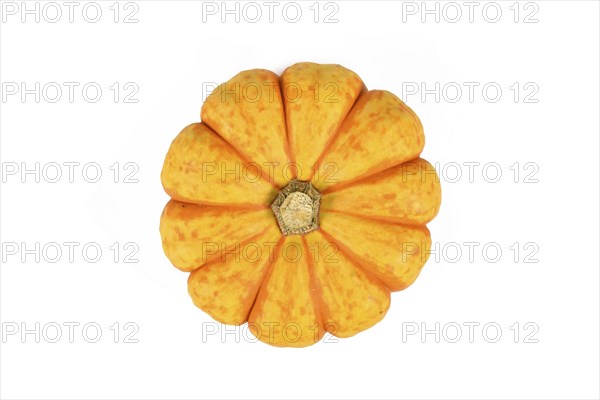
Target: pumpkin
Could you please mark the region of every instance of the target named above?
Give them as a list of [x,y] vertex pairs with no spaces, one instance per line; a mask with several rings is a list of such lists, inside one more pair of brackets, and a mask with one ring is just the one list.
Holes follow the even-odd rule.
[[417,115],[396,96],[384,90],[367,90],[357,74],[339,65],[300,63],[287,67],[281,76],[263,69],[243,71],[215,89],[202,105],[201,122],[186,126],[171,143],[161,172],[162,185],[171,199],[165,206],[159,223],[164,253],[175,267],[189,273],[188,290],[195,305],[223,324],[239,325],[247,322],[249,331],[261,341],[278,347],[302,347],[317,343],[326,332],[339,337],[349,337],[380,322],[390,306],[390,292],[405,289],[414,282],[428,258],[431,239],[426,224],[437,215],[441,199],[440,183],[433,166],[419,157],[424,145],[423,127]]

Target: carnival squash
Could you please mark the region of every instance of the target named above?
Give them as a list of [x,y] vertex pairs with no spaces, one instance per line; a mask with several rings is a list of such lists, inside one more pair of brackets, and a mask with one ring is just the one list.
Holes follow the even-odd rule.
[[433,166],[419,157],[424,145],[423,127],[414,112],[392,93],[381,90],[367,90],[357,74],[339,65],[300,63],[288,67],[280,76],[266,70],[243,71],[214,90],[201,109],[201,122],[186,126],[172,142],[164,163],[160,180],[171,199],[161,215],[160,230],[164,252],[175,267],[189,273],[188,289],[194,303],[220,323],[237,325],[247,323],[250,331],[262,341],[275,346],[304,347],[318,342],[326,331],[338,337],[349,337],[370,327],[382,319],[390,306],[390,292],[404,289],[414,282],[428,258],[431,240],[426,224],[437,215],[441,199],[440,183]]

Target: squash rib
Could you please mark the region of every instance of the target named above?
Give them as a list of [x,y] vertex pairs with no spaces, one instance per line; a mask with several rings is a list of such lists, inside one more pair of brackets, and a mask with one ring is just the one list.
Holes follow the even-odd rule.
[[[285,185],[289,179],[288,172],[288,167],[290,160],[289,154],[286,150],[286,131],[285,114],[279,76],[271,71],[263,69],[253,69],[240,72],[226,82],[218,86],[206,100],[201,109],[200,115],[202,120],[209,125],[223,137],[247,159],[257,163],[261,170],[268,173],[262,175],[267,179],[274,182],[280,187]],[[230,96],[235,95],[235,100]]]
[[[323,148],[323,150],[314,164],[318,166],[329,152],[333,144],[338,137],[341,131],[341,127],[350,114],[360,98],[367,92],[367,88],[363,82],[363,86],[359,95],[357,96],[352,105],[348,110],[348,111],[341,120],[336,129],[334,133],[328,140]],[[311,175],[307,178],[307,181],[311,181],[319,167],[311,169]]]
[[268,205],[251,203],[245,204],[225,203],[205,202],[205,201],[194,203],[180,198],[176,194],[170,195],[172,199],[184,203],[192,205],[196,205],[206,207],[218,207],[224,209],[228,209],[233,211],[238,210],[255,210],[268,209],[271,207]]
[[214,204],[265,205],[273,199],[277,192],[276,188],[269,182],[262,180],[257,176],[250,180],[241,176],[242,167],[245,163],[244,159],[216,132],[204,123],[194,123],[185,127],[173,140],[165,157],[161,174],[161,182],[168,195],[176,200],[192,204]]
[[[273,243],[277,231],[272,227],[270,232],[266,232],[251,240],[258,244],[258,249],[252,247],[248,253],[247,248],[236,254],[232,260],[233,253],[223,259],[216,259],[193,271],[188,277],[188,291],[195,305],[219,322],[232,325],[240,325],[247,322],[250,311],[253,306],[264,276],[270,265],[270,255],[265,249],[269,249],[268,243]],[[249,256],[258,257],[250,260]]]
[[237,244],[246,244],[256,236],[264,233],[269,229],[278,229],[269,209],[254,211],[239,209],[234,211],[218,207],[199,206],[194,204],[177,202],[176,200],[170,200],[165,206],[161,215],[159,227],[164,252],[176,268],[188,272],[196,269],[208,263],[221,248],[223,242],[226,249]]
[[[259,232],[253,235],[246,238],[238,243],[240,247],[243,247],[254,241],[267,233],[272,227],[267,226],[266,228]],[[219,254],[215,254],[215,255],[206,259],[206,263],[200,266],[196,269],[219,263]]]
[[[292,179],[297,179],[298,173],[296,161],[294,153],[292,149],[290,134],[290,130],[288,129],[287,110],[286,102],[282,100],[283,106],[283,115],[285,126],[286,135],[285,136],[285,145],[284,150],[289,160],[290,164],[290,168],[292,175]],[[279,85],[280,93],[283,100],[282,83],[282,79],[279,75]]]
[[355,181],[351,184],[329,188],[322,193],[320,209],[324,211],[340,211],[354,215],[362,215],[377,219],[385,218],[389,221],[413,225],[424,225],[434,219],[439,211],[441,200],[441,187],[439,178],[433,166],[423,159],[418,158],[385,170],[370,177]]
[[[305,251],[307,255],[307,262],[309,270],[310,279],[315,291],[311,291],[311,295],[313,298],[318,309],[318,314],[322,322],[324,321],[324,313],[322,293],[322,289],[320,285],[316,276],[314,261],[311,254],[305,235],[302,235],[301,239],[303,243],[303,251]],[[324,329],[324,326],[321,327]]]
[[[396,166],[419,157],[423,149],[425,141],[422,124],[412,109],[390,92],[382,90],[371,90],[361,94],[353,106],[340,128],[335,141],[331,143],[326,153],[321,156],[317,167],[314,171],[315,186],[322,191],[332,186],[375,174],[390,167]],[[331,166],[336,167],[331,174]]]
[[420,157],[413,158],[415,159],[405,161],[395,165],[388,167],[377,172],[372,173],[354,178],[347,181],[342,182],[334,184],[324,189],[320,190],[321,195],[329,194],[337,191],[342,190],[354,185],[362,183],[386,174],[390,173],[391,170],[400,166],[414,161],[420,159]]
[[[259,294],[265,282],[272,273],[274,266],[274,260],[269,257],[268,262],[270,263],[266,269],[261,279],[261,282],[252,303],[247,316],[246,321],[248,321],[249,316],[253,309],[256,303]],[[277,254],[280,250],[286,237],[281,236],[277,243],[274,247],[274,254]]]
[[[252,159],[245,154],[245,153],[240,150],[224,137],[214,128],[206,122],[203,121],[201,122],[205,124],[230,147],[233,151],[235,153],[246,163],[253,163]],[[280,190],[280,187],[274,182],[272,182],[264,177],[264,174],[260,173],[260,179],[272,185],[276,190]]]
[[[311,292],[312,284],[307,257],[302,248],[301,239],[296,236],[285,236],[283,244],[279,251],[261,285],[256,301],[248,318],[249,330],[260,340],[271,345],[281,347],[304,347],[317,343],[322,337],[323,333],[320,309]],[[294,259],[286,257],[287,252],[283,249],[286,243],[295,243],[298,247],[298,257]],[[294,338],[288,337],[289,327],[293,328],[292,332],[296,334]],[[268,331],[268,336],[264,335]]]
[[406,220],[402,221],[396,220],[392,220],[388,217],[384,217],[370,216],[352,212],[332,209],[328,209],[324,208],[325,209],[321,210],[329,213],[336,213],[346,215],[357,218],[370,221],[392,225],[396,225],[405,227],[409,228],[422,227],[426,227],[430,221],[425,223],[421,223],[411,222]]
[[[390,289],[372,274],[360,267],[358,263],[343,252],[339,252],[336,260],[330,260],[310,257],[310,265],[315,287],[314,296],[321,310],[320,314],[324,330],[337,337],[349,337],[359,333],[374,325],[382,319],[390,306]],[[325,250],[327,242],[324,235],[317,231],[303,237],[305,251],[310,252],[310,247],[316,245],[319,251]]]
[[363,267],[359,257],[342,244],[330,234],[321,228],[319,231],[326,239],[334,243],[338,246],[340,251],[350,260],[352,261],[354,266],[362,270],[366,274],[387,288],[392,291],[392,290],[384,281],[379,278],[371,271]]
[[[402,290],[409,286],[413,282],[407,282],[403,285],[399,286],[393,286],[388,282],[384,281],[381,277],[377,276],[373,271],[369,269],[364,266],[365,262],[363,259],[345,245],[345,244],[338,240],[329,233],[321,228],[320,231],[322,235],[330,241],[334,243],[339,246],[339,250],[349,259],[354,263],[357,268],[359,268],[367,274],[393,292]],[[422,265],[419,269],[419,274],[422,267]]]
[[[286,122],[287,134],[297,170],[297,179],[304,181],[310,181],[306,178],[312,175],[312,171],[319,156],[336,133],[364,88],[364,84],[356,73],[337,64],[298,63],[285,69],[280,77],[286,116]],[[286,89],[292,86],[296,88],[297,94],[296,98],[289,98]],[[331,87],[334,92],[325,92]]]

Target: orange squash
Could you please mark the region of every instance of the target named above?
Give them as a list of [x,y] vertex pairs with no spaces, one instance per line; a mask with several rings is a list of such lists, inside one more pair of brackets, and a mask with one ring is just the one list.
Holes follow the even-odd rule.
[[186,126],[172,142],[164,163],[160,180],[171,199],[161,215],[160,230],[164,252],[175,267],[189,273],[188,289],[194,303],[220,323],[238,325],[248,323],[249,330],[262,341],[275,346],[304,347],[318,342],[326,331],[338,337],[349,337],[372,326],[383,318],[390,306],[390,292],[404,289],[414,282],[428,258],[431,239],[426,224],[437,215],[441,199],[440,183],[433,166],[419,157],[424,145],[423,127],[414,112],[392,93],[380,90],[367,90],[357,74],[339,65],[300,63],[288,67],[281,76],[266,70],[245,70],[217,88],[206,100],[201,110],[201,122]]

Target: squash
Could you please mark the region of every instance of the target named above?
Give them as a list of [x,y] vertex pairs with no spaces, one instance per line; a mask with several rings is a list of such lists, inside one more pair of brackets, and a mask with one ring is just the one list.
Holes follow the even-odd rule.
[[171,199],[164,208],[159,225],[164,253],[175,267],[189,273],[188,288],[193,303],[221,323],[236,325],[248,323],[248,328],[260,341],[280,347],[304,347],[318,342],[326,332],[339,337],[349,337],[380,322],[390,306],[390,292],[405,289],[414,282],[428,258],[431,240],[426,224],[438,214],[441,198],[440,182],[433,166],[419,157],[425,144],[422,124],[414,112],[392,93],[381,90],[367,90],[357,74],[339,65],[300,63],[288,67],[281,76],[262,69],[243,71],[215,89],[202,106],[201,121],[185,127],[173,141],[166,156],[161,175],[162,185]]

